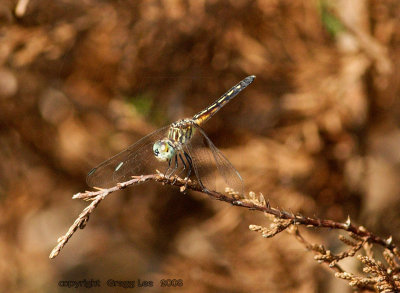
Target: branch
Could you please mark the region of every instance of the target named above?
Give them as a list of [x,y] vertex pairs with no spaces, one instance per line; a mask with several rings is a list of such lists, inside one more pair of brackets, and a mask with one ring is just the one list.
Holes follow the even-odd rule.
[[89,219],[90,214],[107,195],[130,186],[149,181],[154,181],[174,186],[179,187],[181,192],[188,190],[197,191],[208,195],[214,199],[232,204],[232,205],[269,214],[283,220],[290,220],[291,223],[298,225],[304,225],[308,227],[318,227],[334,229],[340,229],[354,234],[360,237],[367,238],[370,243],[374,243],[382,246],[388,249],[396,255],[400,255],[398,249],[392,242],[392,236],[386,240],[372,233],[362,226],[356,226],[351,223],[349,217],[345,223],[341,223],[330,220],[306,217],[302,215],[295,215],[292,213],[271,207],[268,201],[266,202],[261,193],[260,200],[255,200],[255,193],[249,192],[249,198],[240,198],[237,193],[229,189],[226,195],[215,191],[204,190],[196,183],[174,176],[167,178],[162,173],[147,175],[133,176],[131,180],[125,182],[119,183],[115,186],[105,189],[99,189],[96,191],[87,191],[82,193],[78,193],[73,196],[73,200],[78,198],[93,202],[84,209],[69,229],[66,234],[58,239],[58,244],[52,251],[49,258],[55,258],[68,241],[77,230],[79,228],[83,229]]
[[92,200],[92,203],[84,209],[68,230],[66,234],[60,237],[57,242],[58,242],[57,246],[53,248],[52,252],[50,253],[49,258],[52,259],[56,257],[72,236],[76,232],[78,228],[83,229],[88,221],[90,215],[102,200],[109,194],[115,191],[123,189],[128,186],[138,184],[149,180],[154,177],[150,176],[143,176],[136,178],[130,180],[122,183],[119,183],[115,186],[111,188],[107,189],[100,189],[97,191],[87,191],[83,193],[74,194],[73,199],[80,198],[87,200]]

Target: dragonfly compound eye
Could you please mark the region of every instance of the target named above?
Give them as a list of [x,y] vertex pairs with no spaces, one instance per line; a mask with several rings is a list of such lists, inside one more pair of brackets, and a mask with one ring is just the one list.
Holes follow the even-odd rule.
[[160,141],[156,141],[153,146],[153,151],[156,157],[159,161],[167,161],[174,157],[176,153],[176,152],[172,144],[167,140],[158,140]]

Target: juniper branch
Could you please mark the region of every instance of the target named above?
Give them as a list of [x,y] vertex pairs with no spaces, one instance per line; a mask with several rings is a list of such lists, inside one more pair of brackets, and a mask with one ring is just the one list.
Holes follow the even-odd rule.
[[66,234],[58,239],[58,245],[52,251],[49,257],[54,259],[79,227],[83,229],[85,224],[88,220],[90,215],[102,200],[109,194],[133,185],[148,181],[153,181],[174,186],[179,187],[181,192],[188,190],[197,191],[206,194],[214,199],[232,204],[232,205],[269,214],[283,220],[292,220],[293,224],[323,228],[338,229],[350,232],[363,238],[368,238],[369,243],[374,243],[382,246],[388,249],[396,255],[398,254],[398,249],[391,240],[391,236],[386,240],[374,234],[363,227],[352,224],[349,219],[344,223],[337,222],[330,220],[316,218],[306,217],[302,215],[295,215],[286,211],[271,207],[268,201],[262,200],[258,201],[239,198],[233,192],[226,194],[210,190],[204,190],[195,182],[185,180],[176,176],[168,177],[160,173],[148,175],[133,176],[132,179],[118,184],[110,188],[104,189],[99,189],[96,191],[87,191],[82,193],[78,193],[73,196],[74,199],[80,198],[86,200],[92,200],[91,204],[85,208],[69,229]]

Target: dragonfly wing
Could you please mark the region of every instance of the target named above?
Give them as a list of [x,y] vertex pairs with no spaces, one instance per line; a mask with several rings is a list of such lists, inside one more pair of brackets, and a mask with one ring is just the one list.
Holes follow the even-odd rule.
[[225,192],[225,187],[229,187],[243,195],[244,190],[242,177],[225,156],[218,150],[202,129],[201,127],[195,126],[197,128],[193,137],[187,145],[187,150],[193,161],[194,169],[197,170],[196,175],[204,186],[209,189],[212,189],[221,192]]
[[105,161],[93,169],[88,173],[86,181],[89,186],[94,187],[106,188],[113,186],[117,183],[126,181],[131,179],[131,176],[136,176],[150,174],[155,174],[157,169],[163,173],[168,166],[168,163],[164,162],[159,162],[154,155],[153,150],[153,144],[158,140],[166,138],[169,126],[165,126],[144,137],[125,150]]
[[214,159],[212,154],[210,150],[204,143],[201,135],[195,133],[191,140],[184,145],[183,144],[183,149],[190,157],[192,161],[192,165],[194,173],[194,175],[192,171],[191,179],[195,179],[201,186],[206,188],[210,190],[216,190],[216,185],[215,174],[213,174],[215,170]]

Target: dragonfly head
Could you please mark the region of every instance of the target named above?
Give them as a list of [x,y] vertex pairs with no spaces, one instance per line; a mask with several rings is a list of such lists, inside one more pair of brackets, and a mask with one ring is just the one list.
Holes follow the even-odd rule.
[[154,143],[153,147],[153,151],[155,156],[159,161],[163,161],[163,162],[167,161],[171,159],[176,155],[176,151],[172,143],[167,139],[163,139],[165,140],[159,140]]

